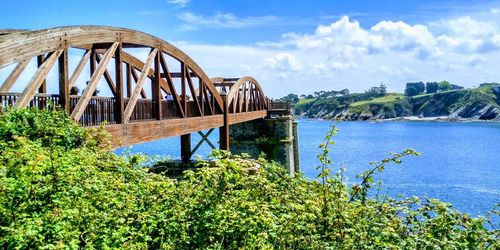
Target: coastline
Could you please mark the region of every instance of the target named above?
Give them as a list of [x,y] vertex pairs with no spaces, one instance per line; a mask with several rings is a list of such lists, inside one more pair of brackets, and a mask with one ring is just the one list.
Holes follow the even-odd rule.
[[[405,117],[401,117],[382,119],[371,119],[361,120],[363,119],[351,120],[341,119],[338,121],[355,121],[376,122],[374,123],[383,122],[456,122],[460,123],[467,122],[477,122],[496,123],[500,123],[500,120],[496,119],[492,120],[485,120],[470,118],[462,118],[443,116],[429,117],[407,116]],[[312,118],[299,116],[295,116],[296,119],[318,120],[331,121],[335,121],[335,119],[316,118]]]

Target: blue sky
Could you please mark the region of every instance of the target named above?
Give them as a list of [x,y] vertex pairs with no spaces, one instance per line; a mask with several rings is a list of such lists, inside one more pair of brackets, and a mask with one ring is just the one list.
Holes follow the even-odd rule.
[[140,30],[162,38],[183,50],[200,64],[209,76],[233,76],[251,75],[258,79],[271,96],[277,97],[290,93],[310,93],[314,91],[348,88],[360,92],[383,81],[393,91],[401,91],[406,81],[432,81],[447,80],[470,87],[486,81],[500,81],[500,1],[461,1],[453,0],[431,1],[322,1],[316,0],[240,1],[164,0],[140,1],[125,0],[119,1],[100,1],[96,0],[80,1],[12,1],[0,0],[0,28],[40,29],[59,26],[92,24],[117,26]]

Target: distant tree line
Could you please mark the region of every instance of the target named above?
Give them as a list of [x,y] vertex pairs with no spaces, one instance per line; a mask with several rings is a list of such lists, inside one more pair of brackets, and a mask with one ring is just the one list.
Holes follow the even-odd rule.
[[[348,89],[325,91],[318,91],[311,94],[305,94],[299,95],[291,93],[279,99],[283,101],[289,101],[293,104],[298,103],[300,99],[312,99],[314,98],[318,101],[328,103],[334,106],[341,105],[348,105],[353,102],[369,100],[379,97],[385,96],[387,93],[387,88],[384,83],[380,83],[380,85],[370,88],[363,93],[351,93]],[[447,81],[442,81],[438,82],[410,82],[406,83],[406,87],[404,93],[407,96],[414,96],[422,94],[429,94],[452,90],[464,89],[464,87],[453,84]]]
[[349,89],[336,90],[326,91],[319,91],[312,94],[305,95],[305,94],[300,95],[300,97],[298,95],[291,93],[279,99],[285,101],[289,101],[293,104],[298,102],[301,99],[310,99],[314,98],[319,99],[338,98],[342,99],[345,98],[354,99],[358,101],[361,100],[366,100],[372,98],[381,97],[387,94],[387,89],[386,84],[382,83],[378,86],[372,87],[367,90],[363,93],[350,93]]
[[413,96],[422,94],[426,93],[428,94],[452,90],[464,89],[464,87],[458,85],[452,84],[447,81],[443,81],[439,82],[428,82],[424,84],[423,82],[412,82],[406,83],[405,94],[407,96]]

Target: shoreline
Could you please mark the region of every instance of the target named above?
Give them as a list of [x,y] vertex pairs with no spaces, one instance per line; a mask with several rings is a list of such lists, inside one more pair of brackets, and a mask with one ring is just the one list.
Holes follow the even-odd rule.
[[[381,122],[455,122],[459,123],[470,122],[479,122],[496,123],[500,123],[500,120],[484,120],[469,118],[460,118],[444,116],[430,117],[406,116],[408,117],[401,117],[382,119],[378,119],[356,120],[339,120],[342,121],[351,121],[372,122],[376,123]],[[303,117],[297,116],[294,118],[299,119],[318,120],[331,121],[335,121],[335,119],[313,118]]]

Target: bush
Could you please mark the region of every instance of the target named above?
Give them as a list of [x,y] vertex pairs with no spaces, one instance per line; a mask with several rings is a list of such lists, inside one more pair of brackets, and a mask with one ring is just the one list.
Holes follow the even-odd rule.
[[61,146],[67,149],[78,147],[83,142],[84,132],[78,125],[72,122],[70,117],[64,112],[54,109],[53,112],[47,111],[41,111],[37,109],[24,109],[16,111],[12,111],[0,116],[0,142],[6,142],[15,140],[15,137],[23,137],[29,140],[40,142],[42,146]]
[[[150,173],[141,166],[139,156],[120,157],[105,149],[97,147],[101,139],[83,137],[79,147],[69,148],[55,140],[41,140],[31,137],[15,136],[8,140],[0,150],[0,248],[106,248],[225,249],[252,248],[318,249],[333,248],[347,249],[370,248],[498,248],[498,231],[486,229],[483,224],[487,219],[471,217],[452,209],[450,205],[433,199],[423,200],[414,197],[401,200],[367,195],[374,185],[373,176],[391,163],[399,164],[404,156],[417,154],[410,149],[383,160],[361,175],[359,183],[353,185],[345,183],[341,171],[332,175],[329,168],[331,161],[328,157],[334,129],[321,145],[319,181],[311,181],[300,175],[291,176],[278,164],[261,159],[253,160],[231,155],[226,152],[217,152],[216,168],[201,167],[195,171],[186,171],[184,179],[174,180],[159,174]],[[66,118],[67,123],[51,123],[59,129],[68,128],[67,133],[90,136],[100,133],[85,133]],[[59,118],[65,114],[48,114],[44,111],[29,110],[28,115]],[[14,120],[24,124],[24,119]]]

